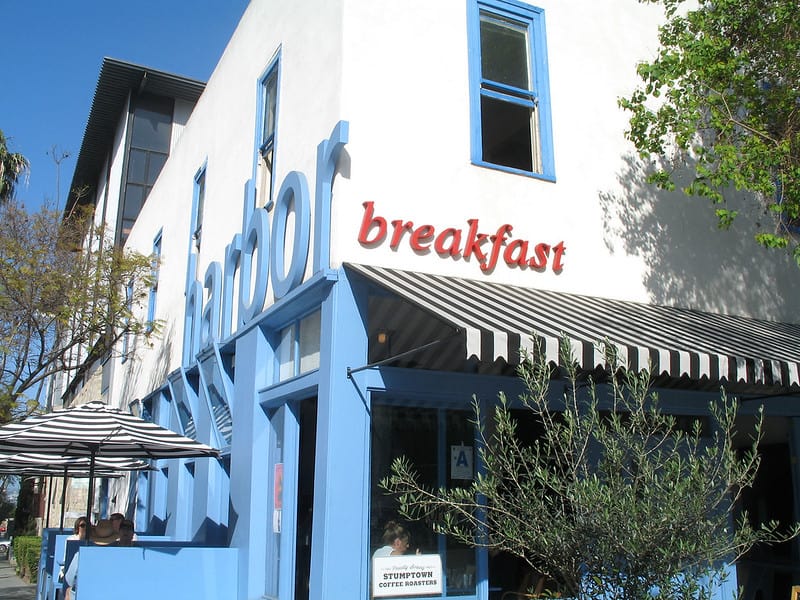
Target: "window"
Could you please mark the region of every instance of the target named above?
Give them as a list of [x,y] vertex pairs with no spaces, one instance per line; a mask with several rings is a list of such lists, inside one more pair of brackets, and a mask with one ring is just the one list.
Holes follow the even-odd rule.
[[156,309],[156,304],[159,280],[160,272],[160,267],[162,244],[162,233],[160,230],[153,242],[153,246],[151,268],[151,284],[149,294],[148,303],[147,322],[146,329],[148,333],[153,332]]
[[201,239],[206,180],[206,166],[204,165],[195,176],[194,183],[194,197],[193,201],[194,207],[194,217],[193,236],[194,244],[199,252],[201,243]]
[[469,22],[472,143],[472,161],[477,164],[554,180],[554,172],[544,17],[543,10],[512,0],[478,0],[471,8]]
[[130,232],[148,195],[169,155],[174,100],[167,98],[144,95],[138,98],[134,105],[130,130],[125,189],[119,231],[120,243],[124,243]]
[[262,109],[260,130],[258,142],[258,194],[256,200],[257,206],[271,208],[274,167],[275,132],[276,128],[278,83],[278,61],[276,60],[268,69],[266,75],[261,79],[260,94],[260,100]]
[[130,325],[130,320],[132,316],[134,287],[134,281],[130,280],[125,289],[125,299],[127,316],[123,319],[123,325],[124,329],[122,339],[121,361],[124,362],[127,360],[128,356],[130,341],[130,333],[129,329]]
[[306,373],[319,368],[320,362],[320,348],[321,312],[317,310],[304,318],[281,330],[278,346],[276,350],[278,365],[278,381],[284,381],[292,377]]
[[408,543],[405,553],[438,554],[441,559],[445,583],[444,597],[476,596],[476,550],[448,537],[437,534],[429,523],[423,521],[405,522],[399,512],[399,505],[394,497],[386,494],[379,483],[390,474],[392,461],[402,456],[410,460],[418,474],[420,483],[430,488],[468,486],[475,473],[475,429],[472,421],[474,417],[469,410],[378,404],[372,403],[371,455],[371,537],[370,556],[386,556],[381,552],[389,542],[387,524],[397,523],[403,527]]

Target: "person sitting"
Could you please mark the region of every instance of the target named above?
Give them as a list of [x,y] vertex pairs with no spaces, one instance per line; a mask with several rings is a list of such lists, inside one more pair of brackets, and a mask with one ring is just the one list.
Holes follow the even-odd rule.
[[100,519],[92,529],[90,536],[91,543],[97,545],[110,545],[114,544],[118,541],[119,535],[112,524],[111,520],[105,519]]
[[80,552],[78,551],[74,555],[64,576],[64,580],[66,584],[65,597],[64,595],[65,600],[77,600],[77,578]]
[[73,531],[73,534],[68,537],[67,540],[84,540],[86,536],[87,529],[86,524],[86,517],[82,516],[75,520]]
[[125,519],[120,523],[119,532],[119,537],[116,545],[122,547],[127,547],[134,546],[135,536],[133,521]]
[[121,523],[125,518],[123,514],[118,512],[115,512],[110,515],[108,520],[110,521],[116,533],[119,534],[120,528]]
[[[87,525],[87,521],[85,516],[81,516],[74,521],[73,534],[68,537],[66,541],[85,540],[88,528]],[[64,562],[60,563],[58,578],[59,582],[65,582],[65,571],[68,566],[67,562],[70,558],[65,555]],[[69,587],[65,587],[65,600],[70,600]],[[65,548],[65,554],[67,552]]]
[[[410,535],[407,529],[402,525],[394,521],[389,521],[386,525],[382,537],[382,542],[384,545],[376,550],[373,555],[373,558],[378,557],[394,556],[406,554],[409,548],[410,542]],[[419,554],[419,548],[416,553]]]

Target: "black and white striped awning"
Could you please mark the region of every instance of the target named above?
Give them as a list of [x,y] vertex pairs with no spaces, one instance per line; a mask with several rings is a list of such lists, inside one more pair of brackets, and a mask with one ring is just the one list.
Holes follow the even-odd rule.
[[538,338],[549,361],[559,362],[559,339],[564,335],[570,340],[573,351],[582,368],[592,370],[605,364],[605,357],[598,343],[606,339],[615,345],[623,362],[635,370],[647,368],[655,375],[697,380],[722,381],[783,387],[800,386],[800,325],[765,321],[742,317],[707,313],[683,308],[662,306],[518,287],[484,280],[473,280],[346,263],[348,268],[368,278],[380,286],[466,333],[466,358],[474,356],[485,362],[502,358],[512,364],[518,362],[521,348],[533,350],[532,332]]

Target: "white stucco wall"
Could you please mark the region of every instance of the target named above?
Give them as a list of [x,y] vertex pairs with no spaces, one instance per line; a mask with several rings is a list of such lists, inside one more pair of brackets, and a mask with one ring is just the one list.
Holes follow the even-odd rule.
[[376,215],[434,225],[438,232],[447,227],[465,227],[467,218],[478,218],[484,231],[492,234],[501,223],[514,224],[514,236],[553,243],[564,240],[567,250],[561,274],[498,267],[489,275],[492,280],[527,286],[792,321],[799,319],[797,270],[785,254],[763,250],[752,241],[753,210],[747,209],[730,232],[718,231],[712,208],[705,201],[657,191],[645,183],[642,165],[624,136],[628,117],[617,105],[617,100],[637,86],[636,63],[655,55],[659,9],[626,0],[605,2],[540,0],[536,5],[545,9],[554,138],[556,183],[552,183],[470,165],[466,10],[464,2],[409,2],[389,7],[365,0],[347,1],[342,117],[351,120],[350,177],[336,181],[333,260],[371,263],[476,278],[486,277],[474,263],[440,258],[434,252],[418,257],[406,242],[393,252],[387,242],[367,250],[356,242],[365,200],[375,201]]
[[[163,339],[125,368],[145,375],[129,383],[131,396],[146,393],[180,363],[194,174],[207,164],[205,211],[199,266],[201,274],[211,261],[223,262],[226,244],[241,230],[244,183],[253,176],[259,79],[279,51],[281,67],[275,159],[275,192],[291,169],[306,174],[313,200],[317,145],[341,118],[350,122],[350,138],[333,185],[332,267],[348,260],[592,295],[683,306],[770,319],[798,321],[800,284],[796,269],[783,254],[761,250],[753,242],[747,213],[730,232],[717,231],[712,210],[701,201],[656,191],[645,183],[642,166],[623,135],[628,121],[616,100],[636,87],[635,65],[653,54],[660,14],[655,8],[623,0],[540,1],[545,10],[555,152],[555,183],[471,165],[466,2],[458,0],[431,3],[414,0],[398,5],[361,0],[279,2],[262,0],[251,3],[170,157],[129,238],[127,246],[149,253],[158,230],[163,230],[161,274],[156,317],[166,321]],[[504,222],[514,225],[514,237],[553,244],[563,241],[567,248],[562,272],[511,269],[501,262],[490,275],[482,272],[475,261],[444,259],[433,253],[417,255],[405,241],[396,252],[385,243],[366,249],[357,240],[366,201],[375,201],[376,213],[386,218],[466,229],[468,218],[480,219],[481,230],[492,235]]]

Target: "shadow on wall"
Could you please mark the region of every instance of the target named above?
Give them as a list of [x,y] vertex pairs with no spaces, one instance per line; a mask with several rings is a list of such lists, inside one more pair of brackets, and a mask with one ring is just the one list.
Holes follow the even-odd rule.
[[620,252],[641,258],[646,268],[642,281],[656,304],[687,306],[695,309],[784,321],[800,321],[800,271],[787,251],[763,249],[753,240],[760,220],[764,230],[770,226],[769,219],[752,200],[743,194],[733,191],[726,195],[727,207],[739,210],[739,217],[729,230],[719,230],[713,207],[707,199],[686,196],[681,192],[667,192],[647,183],[644,165],[633,155],[627,155],[618,178],[619,188],[613,192],[599,191],[599,198],[602,211],[605,243],[612,254]]
[[129,402],[137,397],[133,388],[134,384],[142,375],[142,362],[139,357],[141,352],[145,351],[148,344],[152,344],[156,352],[154,366],[147,375],[144,386],[138,388],[151,391],[160,387],[165,383],[169,368],[175,337],[175,324],[171,322],[155,339],[147,341],[142,338],[135,339],[132,356],[126,362],[128,366],[127,373],[124,379],[122,394],[122,398]]

